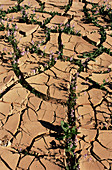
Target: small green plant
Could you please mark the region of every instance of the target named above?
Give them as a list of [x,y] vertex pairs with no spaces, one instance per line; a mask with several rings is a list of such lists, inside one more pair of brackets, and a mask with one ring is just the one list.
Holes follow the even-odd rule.
[[38,12],[43,12],[43,11],[45,7],[45,2],[42,3],[41,1],[38,1],[40,6],[41,6],[39,10],[38,8]]
[[0,25],[0,31],[4,31],[5,29],[3,22],[1,20]]
[[66,165],[67,163],[66,169],[69,170],[73,170],[71,169],[77,170],[79,166],[79,164],[77,160],[75,151],[77,146],[77,137],[76,137],[79,132],[78,133],[77,128],[76,126],[72,126],[67,123],[63,121],[61,121],[61,126],[63,130],[63,133],[56,139],[64,141],[64,146],[67,159],[66,160]]
[[3,21],[6,15],[6,12],[1,9],[0,10],[0,19],[1,21],[3,18]]
[[33,23],[35,22],[34,18],[36,14],[34,13],[32,14],[31,14],[29,18],[32,24]]
[[25,9],[22,9],[21,11],[22,17],[18,20],[21,22],[28,23],[29,22],[28,15],[28,14]]

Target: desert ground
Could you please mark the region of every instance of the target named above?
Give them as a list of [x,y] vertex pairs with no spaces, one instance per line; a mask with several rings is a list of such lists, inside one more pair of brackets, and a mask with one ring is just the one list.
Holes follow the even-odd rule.
[[[63,170],[68,168],[70,170],[112,170],[112,0],[59,0],[0,0],[0,170]],[[63,122],[67,122],[66,127],[64,127]]]

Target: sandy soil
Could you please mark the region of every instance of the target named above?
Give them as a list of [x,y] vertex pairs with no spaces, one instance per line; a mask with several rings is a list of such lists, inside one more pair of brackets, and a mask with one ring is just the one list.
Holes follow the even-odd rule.
[[[12,67],[12,54],[14,51],[11,45],[6,41],[7,30],[0,31],[0,55],[4,52],[7,54],[0,58],[0,141],[0,170],[53,170],[58,170],[65,169],[65,151],[60,142],[54,137],[62,130],[60,126],[62,120],[67,121],[67,107],[66,102],[68,99],[70,91],[71,78],[78,70],[79,66],[69,61],[62,61],[57,59],[59,50],[59,31],[56,32],[50,31],[50,39],[46,42],[46,32],[47,28],[53,30],[57,26],[61,24],[61,28],[62,30],[68,21],[76,34],[74,35],[62,32],[61,37],[61,42],[64,46],[63,51],[63,57],[71,57],[71,59],[80,60],[83,64],[87,59],[79,56],[83,54],[93,52],[98,49],[100,42],[101,35],[98,27],[94,26],[94,24],[84,22],[84,18],[85,18],[83,10],[84,2],[80,2],[77,0],[73,0],[72,5],[66,13],[64,6],[68,4],[68,0],[40,0],[44,5],[44,12],[39,12],[41,6],[38,0],[25,0],[19,5],[23,6],[29,4],[30,8],[26,10],[28,17],[34,14],[37,21],[43,24],[47,18],[51,18],[47,24],[43,27],[38,24],[21,22],[22,16],[21,12],[13,12],[6,15],[3,22],[5,26],[9,23],[17,24],[16,38],[19,42],[18,47],[22,52],[32,44],[37,42],[41,44],[43,40],[46,44],[40,45],[41,54],[37,54],[33,52],[24,53],[19,59],[18,66],[25,80],[32,88],[41,93],[41,98],[32,93],[30,89],[25,88],[19,80]],[[98,55],[94,61],[88,60],[87,68],[80,72],[77,79],[76,94],[80,94],[76,102],[75,112],[78,131],[81,132],[77,137],[77,154],[81,156],[79,160],[81,170],[102,170],[106,169],[111,170],[112,166],[112,93],[112,71],[110,71],[112,67],[112,56],[104,52],[102,54]],[[112,30],[106,29],[106,40],[103,42],[103,46],[107,48],[112,52],[112,36],[110,36]],[[0,5],[2,9],[7,11],[8,8],[17,5],[17,2],[13,0],[0,0]],[[51,68],[44,71],[44,65],[50,60],[51,54],[55,59],[55,64]],[[105,87],[105,89],[101,89],[96,84],[103,85],[104,80],[109,83]],[[99,23],[106,26],[107,22],[99,16]],[[104,1],[94,0],[91,2],[102,4]],[[60,15],[51,15],[50,11],[60,13]],[[42,72],[40,73],[36,70],[40,65]],[[77,36],[77,32],[80,32],[81,36]],[[91,4],[89,4],[87,8],[91,8]],[[36,7],[37,11],[33,12]],[[108,1],[111,5],[112,1]],[[48,54],[44,57],[44,53]]]

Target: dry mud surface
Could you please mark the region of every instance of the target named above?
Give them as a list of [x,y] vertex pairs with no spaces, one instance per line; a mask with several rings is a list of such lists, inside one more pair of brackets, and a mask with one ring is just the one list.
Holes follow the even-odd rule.
[[[17,30],[15,34],[17,40],[19,41],[18,46],[22,54],[18,61],[18,67],[21,73],[19,77],[12,64],[12,55],[14,54],[14,50],[11,45],[5,38],[7,34],[7,30],[0,31],[0,100],[0,170],[52,170],[58,170],[65,169],[65,151],[61,142],[57,141],[55,137],[62,130],[60,125],[62,120],[67,122],[67,107],[66,102],[68,99],[70,92],[70,86],[73,75],[77,72],[76,88],[75,86],[77,96],[75,108],[76,124],[80,133],[77,136],[77,150],[76,154],[80,155],[79,162],[81,170],[111,170],[112,166],[112,70],[112,56],[105,51],[95,57],[95,61],[90,60],[83,57],[83,54],[91,53],[99,48],[100,40],[101,36],[100,32],[100,28],[91,23],[86,23],[83,10],[84,2],[80,2],[77,0],[73,0],[70,9],[65,12],[65,5],[69,4],[68,0],[25,0],[20,4],[21,6],[30,5],[30,9],[26,9],[28,16],[32,14],[36,14],[35,17],[41,25],[22,21],[22,12],[16,12],[8,13],[3,21],[4,25],[10,24],[10,28],[12,23],[17,24]],[[112,30],[106,29],[106,39],[103,43],[103,46],[111,51],[112,47],[112,36],[110,36]],[[7,11],[9,7],[13,7],[18,3],[13,0],[0,0],[0,5],[2,9]],[[26,53],[23,51],[32,45],[33,46],[37,41],[40,49],[40,54],[36,54],[34,48]],[[62,32],[68,22],[76,34],[73,35],[67,32]],[[53,66],[45,70],[44,69],[51,57],[54,57],[55,62]],[[73,60],[83,62],[84,69],[78,73],[79,65],[72,62]],[[103,26],[109,23],[99,15],[99,23]],[[63,45],[63,56],[65,60],[58,59],[59,51]],[[62,31],[53,31],[60,23]],[[42,12],[38,11],[41,7],[40,2],[44,3],[44,8]],[[101,4],[103,1],[96,0],[91,1],[87,1]],[[51,15],[50,11],[57,12],[61,15]],[[36,92],[40,92],[38,96],[32,93],[32,88]],[[41,72],[37,72],[39,65],[41,68]],[[51,19],[44,25],[47,18]],[[104,88],[100,88],[103,83],[105,83]],[[25,89],[25,82],[29,86]],[[69,62],[66,57],[71,57]],[[87,8],[91,8],[91,4],[89,4]],[[79,37],[78,35],[79,30],[81,35]],[[51,37],[46,41],[47,36]],[[36,13],[33,9],[37,8]],[[1,56],[4,51],[5,55]],[[112,1],[108,1],[111,5]],[[49,30],[51,30],[49,34],[47,34]],[[46,43],[41,44],[42,41]]]

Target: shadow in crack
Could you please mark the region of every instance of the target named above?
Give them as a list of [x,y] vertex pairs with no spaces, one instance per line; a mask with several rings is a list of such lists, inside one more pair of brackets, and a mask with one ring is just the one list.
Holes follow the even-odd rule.
[[50,130],[52,130],[56,132],[61,133],[63,131],[61,127],[62,126],[56,125],[56,126],[46,121],[41,120],[37,120],[41,123],[41,125]]
[[49,141],[50,145],[49,150],[52,149],[60,149],[58,148],[63,149],[66,147],[62,144],[58,144],[54,141],[56,140],[52,140],[50,143]]
[[112,91],[112,82],[111,82],[106,86],[109,87]]
[[59,86],[55,84],[52,85],[57,88],[57,89],[61,91],[61,90],[66,91],[68,91],[68,89],[64,83],[60,83]]

